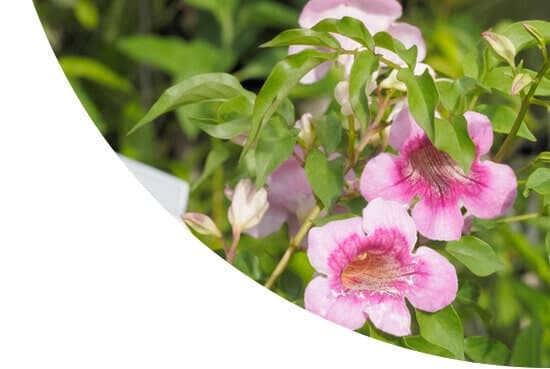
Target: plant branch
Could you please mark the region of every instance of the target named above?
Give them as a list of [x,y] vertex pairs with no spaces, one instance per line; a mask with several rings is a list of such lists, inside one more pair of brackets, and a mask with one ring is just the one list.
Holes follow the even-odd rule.
[[355,162],[355,119],[353,115],[349,115],[351,116],[348,116],[348,160],[351,162]]
[[522,124],[529,109],[537,89],[543,78],[550,68],[550,61],[546,61],[542,68],[535,78],[527,94],[522,100],[520,111],[513,125],[512,129],[501,146],[494,158],[495,163],[501,162],[509,152],[520,129]]
[[538,217],[542,215],[539,213],[529,213],[531,214],[526,214],[515,216],[503,218],[498,219],[497,222],[500,223],[511,223],[523,221],[537,218]]
[[317,205],[310,213],[303,224],[298,232],[292,240],[291,240],[287,249],[267,281],[264,285],[266,288],[271,289],[284,271],[287,267],[293,255],[297,251],[305,237],[313,225],[313,221],[318,217],[322,209]]

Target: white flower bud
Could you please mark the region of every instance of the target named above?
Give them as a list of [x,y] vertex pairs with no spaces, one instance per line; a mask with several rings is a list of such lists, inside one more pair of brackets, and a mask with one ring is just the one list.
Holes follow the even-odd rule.
[[492,32],[487,31],[482,34],[483,38],[485,39],[496,54],[506,61],[513,67],[515,66],[515,57],[517,52],[513,43],[506,37],[502,35]]
[[311,113],[307,113],[302,116],[300,120],[297,121],[295,127],[300,130],[298,137],[303,140],[307,147],[312,147],[315,140],[315,136],[312,125],[312,121],[313,117]]
[[520,73],[514,78],[511,89],[511,95],[514,96],[518,95],[522,90],[533,82],[533,78],[528,74],[524,73]]
[[350,101],[349,86],[349,82],[345,80],[338,83],[335,89],[335,98],[341,107],[342,115],[349,116],[353,115],[353,110]]
[[258,225],[268,209],[269,205],[267,199],[267,191],[263,188],[257,190],[254,184],[248,179],[243,179],[236,185],[232,198],[232,203],[228,211],[228,219],[233,228],[233,233],[237,235]]
[[185,223],[191,228],[198,233],[204,235],[210,236],[214,236],[218,238],[222,238],[222,233],[216,225],[211,218],[206,215],[198,213],[187,213],[182,216]]

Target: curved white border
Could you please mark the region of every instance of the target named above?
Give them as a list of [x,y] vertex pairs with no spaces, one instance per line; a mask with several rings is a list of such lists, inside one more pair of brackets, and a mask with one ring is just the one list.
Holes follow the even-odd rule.
[[0,74],[1,110],[0,155],[2,173],[0,193],[0,368],[204,368],[208,367],[251,368],[294,368],[299,366],[329,368],[393,366],[412,368],[466,368],[474,365],[429,356],[387,345],[343,329],[290,304],[242,275],[208,250],[158,204],[125,168],[97,131],[65,79],[46,39],[31,1],[2,1],[0,8],[0,46],[2,50]]

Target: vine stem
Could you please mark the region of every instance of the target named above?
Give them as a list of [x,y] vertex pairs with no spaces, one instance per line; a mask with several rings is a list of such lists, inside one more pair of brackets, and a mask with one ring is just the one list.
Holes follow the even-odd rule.
[[520,111],[512,127],[512,129],[501,146],[494,158],[495,163],[501,162],[509,152],[525,118],[525,117],[529,110],[532,100],[537,89],[543,78],[550,68],[550,60],[547,60],[535,78],[528,92],[522,101]]
[[321,211],[320,206],[316,205],[307,217],[305,221],[294,238],[292,238],[287,249],[265,284],[264,283],[264,287],[271,289],[284,271],[287,267],[293,255],[297,251],[305,237],[313,225],[313,221],[318,217]]
[[355,138],[356,140],[355,133],[355,119],[353,115],[349,115],[351,116],[348,116],[348,155],[350,163],[355,161]]
[[233,237],[232,244],[229,250],[226,255],[226,259],[229,264],[233,264],[235,256],[236,256],[237,252],[238,245],[240,241],[241,232],[239,230],[238,232],[234,232]]
[[539,213],[532,213],[530,214],[526,214],[515,216],[504,218],[497,220],[498,223],[511,223],[534,219],[541,216],[541,214]]

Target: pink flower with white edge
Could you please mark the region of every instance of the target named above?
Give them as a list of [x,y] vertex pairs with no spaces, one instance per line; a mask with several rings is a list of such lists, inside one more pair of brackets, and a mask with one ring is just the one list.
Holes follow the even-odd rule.
[[[426,46],[419,29],[411,24],[395,22],[402,14],[402,8],[398,0],[310,0],[305,6],[300,16],[299,21],[300,26],[304,28],[311,28],[321,21],[327,19],[341,19],[345,17],[352,17],[362,21],[371,34],[375,34],[379,32],[387,32],[399,40],[408,48],[414,45],[418,46],[418,61],[422,61],[426,55]],[[307,84],[316,82],[323,78],[330,69],[331,63],[327,62],[314,69],[304,76],[301,82]],[[364,49],[361,45],[355,41],[340,35],[334,35],[340,43],[343,49],[347,50]],[[343,55],[338,58],[338,63],[342,65],[348,76],[355,58],[351,55]],[[393,61],[400,64],[404,64],[395,54],[387,50],[380,49],[376,51]],[[295,54],[309,47],[303,46],[290,46],[289,54]]]
[[353,330],[361,328],[368,319],[380,330],[396,336],[403,336],[411,334],[411,314],[405,302],[405,297],[415,308],[429,312],[435,312],[447,306],[455,299],[458,286],[456,271],[447,259],[428,247],[420,247],[413,253],[413,248],[417,240],[417,231],[416,226],[403,205],[396,202],[379,199],[375,199],[363,210],[363,216],[329,223],[324,226],[313,228],[309,234],[308,258],[319,274],[308,285],[305,292],[305,308],[331,321]]
[[398,156],[386,153],[381,154],[369,161],[362,174],[360,187],[363,195],[367,200],[380,198],[397,201],[408,205],[417,196],[419,200],[412,210],[412,216],[421,234],[433,240],[456,240],[460,238],[464,223],[464,218],[461,211],[463,205],[471,215],[481,218],[492,218],[502,215],[513,205],[517,191],[517,181],[514,172],[509,166],[488,161],[481,161],[481,156],[488,153],[493,143],[493,131],[489,119],[484,115],[474,112],[465,113],[468,131],[476,147],[476,156],[468,174],[463,171],[449,155],[437,149],[414,120],[408,109],[404,109],[396,117],[390,130],[390,145],[399,152]]

